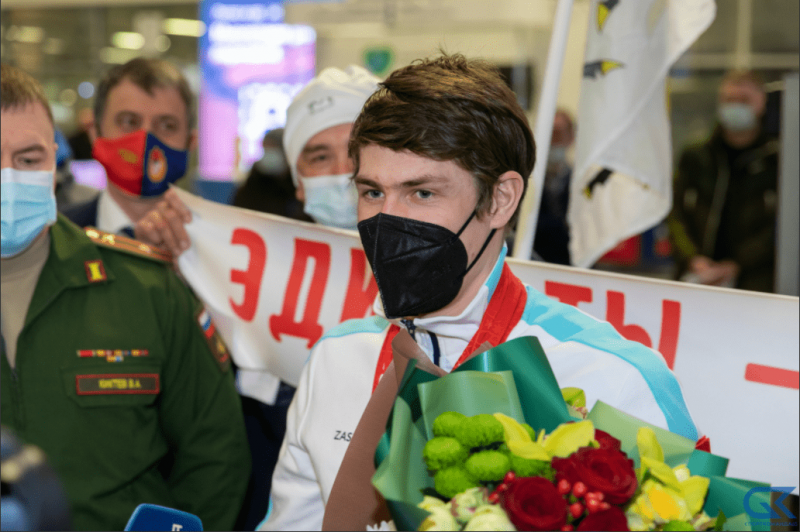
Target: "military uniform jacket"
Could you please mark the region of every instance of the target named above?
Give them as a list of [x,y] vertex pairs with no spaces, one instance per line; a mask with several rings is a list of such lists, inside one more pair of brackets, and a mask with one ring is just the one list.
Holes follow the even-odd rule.
[[16,366],[12,371],[4,352],[2,358],[2,422],[25,440],[41,447],[62,481],[71,503],[74,529],[122,530],[135,507],[141,503],[154,503],[198,514],[206,530],[230,530],[241,505],[249,476],[250,458],[239,401],[234,385],[228,354],[202,307],[164,260],[156,260],[142,243],[92,231],[84,232],[60,215],[52,229],[50,253],[39,278],[18,340]]

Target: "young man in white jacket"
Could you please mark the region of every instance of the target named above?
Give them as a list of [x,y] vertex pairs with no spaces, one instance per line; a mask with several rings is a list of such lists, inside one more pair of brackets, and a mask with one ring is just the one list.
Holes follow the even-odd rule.
[[261,529],[320,530],[327,500],[351,436],[376,385],[391,358],[391,338],[404,326],[435,364],[449,372],[486,340],[495,345],[520,336],[536,335],[543,346],[560,385],[583,388],[589,408],[599,399],[649,422],[694,439],[698,436],[676,379],[657,352],[621,337],[610,324],[595,319],[573,307],[555,302],[518,280],[505,264],[504,229],[512,224],[535,162],[534,140],[524,112],[493,66],[456,55],[417,62],[390,75],[378,92],[371,96],[354,125],[349,147],[355,166],[354,180],[359,192],[359,232],[380,291],[373,317],[345,322],[327,333],[314,347],[289,410],[286,433],[273,479],[270,511]]

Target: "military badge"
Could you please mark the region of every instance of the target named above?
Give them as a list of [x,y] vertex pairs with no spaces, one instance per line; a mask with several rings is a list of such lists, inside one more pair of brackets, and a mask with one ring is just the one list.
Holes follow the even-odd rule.
[[205,338],[211,352],[220,368],[220,370],[224,372],[228,370],[230,366],[230,356],[226,346],[214,324],[209,313],[204,307],[197,317],[197,321],[202,333]]
[[82,350],[77,350],[77,356],[81,358],[105,358],[107,362],[122,362],[127,357],[145,357],[149,356],[149,351],[145,349],[134,349],[130,350],[116,349],[84,349]]
[[107,278],[106,272],[105,272],[102,260],[90,260],[85,262],[85,268],[87,276],[88,281],[92,283],[101,282],[106,280]]

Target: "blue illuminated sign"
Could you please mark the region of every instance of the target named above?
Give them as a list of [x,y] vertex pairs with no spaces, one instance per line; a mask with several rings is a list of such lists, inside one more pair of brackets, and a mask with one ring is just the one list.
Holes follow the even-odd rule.
[[201,179],[225,181],[231,179],[235,174],[246,171],[262,154],[261,141],[265,132],[284,125],[286,110],[294,95],[314,77],[316,33],[310,26],[283,24],[284,12],[283,2],[275,0],[201,0],[200,17],[207,27],[200,41],[201,90],[199,100],[199,171]]

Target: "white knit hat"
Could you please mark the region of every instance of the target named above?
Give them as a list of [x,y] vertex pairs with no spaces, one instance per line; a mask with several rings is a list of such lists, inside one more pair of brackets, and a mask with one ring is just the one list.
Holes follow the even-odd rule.
[[337,125],[354,122],[368,97],[377,90],[379,80],[365,69],[355,65],[350,65],[344,70],[332,67],[325,69],[297,94],[288,108],[283,138],[283,144],[295,186],[298,184],[297,161],[299,156],[309,139],[321,131]]

